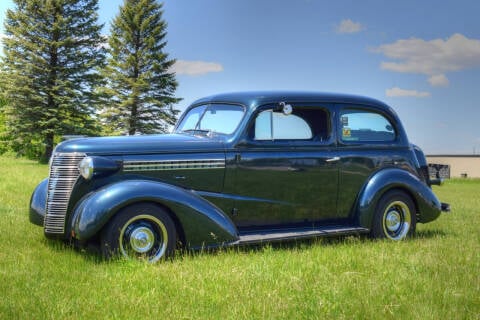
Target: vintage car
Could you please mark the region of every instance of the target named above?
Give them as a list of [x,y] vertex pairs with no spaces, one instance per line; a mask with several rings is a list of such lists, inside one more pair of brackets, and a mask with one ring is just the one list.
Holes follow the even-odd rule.
[[354,234],[368,234],[375,238],[401,240],[414,233],[417,223],[426,223],[436,219],[442,211],[449,211],[449,205],[440,203],[430,187],[442,181],[430,179],[426,159],[421,149],[410,143],[402,125],[395,112],[385,104],[373,99],[349,95],[294,92],[246,92],[215,95],[197,101],[187,108],[171,134],[122,137],[84,138],[65,141],[57,146],[50,161],[50,175],[37,186],[31,198],[30,221],[42,227],[46,236],[83,242],[98,242],[105,257],[117,255],[143,258],[153,262],[171,255],[177,247],[196,249],[323,236]]

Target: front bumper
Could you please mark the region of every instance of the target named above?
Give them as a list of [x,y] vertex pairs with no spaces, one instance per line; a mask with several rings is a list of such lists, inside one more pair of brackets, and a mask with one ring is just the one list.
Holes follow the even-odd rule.
[[48,177],[42,181],[38,185],[33,192],[31,197],[30,204],[29,218],[30,222],[36,225],[44,227],[44,222],[46,211],[46,203],[48,183]]

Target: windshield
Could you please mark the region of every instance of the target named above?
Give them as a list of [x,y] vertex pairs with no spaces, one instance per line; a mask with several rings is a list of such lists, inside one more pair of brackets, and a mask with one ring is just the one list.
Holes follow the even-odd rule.
[[237,105],[211,104],[209,105],[203,105],[192,108],[183,118],[177,127],[176,132],[204,132],[208,134],[212,133],[223,134],[232,134],[239,124],[244,114],[244,107]]

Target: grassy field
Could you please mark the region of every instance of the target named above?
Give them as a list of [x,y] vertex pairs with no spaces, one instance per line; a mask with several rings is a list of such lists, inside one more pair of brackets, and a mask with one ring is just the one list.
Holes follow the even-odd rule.
[[239,248],[211,253],[180,254],[172,261],[151,265],[140,262],[122,260],[106,262],[93,253],[78,251],[57,242],[45,240],[42,228],[32,225],[28,221],[28,206],[30,194],[37,183],[47,175],[47,167],[26,160],[0,157],[0,319],[95,319],[99,318],[142,319],[150,318],[183,319],[322,319],[326,318],[401,319],[480,319],[480,180],[454,180],[434,190],[443,201],[452,203],[453,213],[442,215],[436,222],[418,226],[417,237],[404,242],[373,241],[356,237],[293,243],[273,246]]

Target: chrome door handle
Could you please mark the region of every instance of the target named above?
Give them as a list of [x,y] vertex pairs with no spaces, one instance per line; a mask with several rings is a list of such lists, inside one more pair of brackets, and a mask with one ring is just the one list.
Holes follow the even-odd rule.
[[340,160],[340,157],[332,157],[334,158],[327,159],[326,162],[335,162]]

